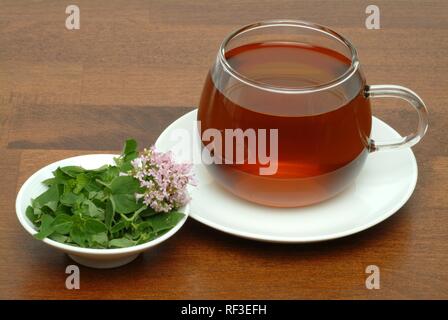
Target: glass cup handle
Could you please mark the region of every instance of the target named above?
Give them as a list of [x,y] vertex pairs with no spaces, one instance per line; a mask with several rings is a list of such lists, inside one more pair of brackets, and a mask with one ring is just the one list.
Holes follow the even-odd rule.
[[393,85],[371,85],[366,87],[365,92],[366,98],[375,98],[390,97],[402,99],[410,103],[417,111],[419,119],[417,131],[410,134],[400,139],[393,141],[383,141],[377,142],[371,139],[369,145],[369,150],[370,152],[395,149],[407,147],[411,147],[420,141],[420,140],[426,133],[428,126],[428,111],[422,99],[415,93],[409,89],[401,86]]

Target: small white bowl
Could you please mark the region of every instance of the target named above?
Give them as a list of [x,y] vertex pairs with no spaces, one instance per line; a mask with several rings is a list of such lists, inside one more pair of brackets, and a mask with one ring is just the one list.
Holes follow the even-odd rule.
[[[57,242],[48,238],[43,239],[43,242],[55,248],[68,254],[73,260],[82,265],[94,268],[112,268],[124,265],[132,261],[142,252],[156,246],[174,235],[184,224],[188,217],[189,211],[189,204],[182,208],[178,211],[185,213],[185,217],[173,228],[158,238],[143,244],[125,248],[109,249],[101,249],[83,248]],[[31,199],[36,197],[46,190],[46,186],[41,183],[46,179],[52,177],[52,172],[61,166],[67,166],[72,165],[77,166],[81,166],[87,169],[94,169],[106,164],[114,164],[113,158],[118,155],[106,154],[91,154],[64,159],[48,165],[34,173],[22,186],[16,198],[16,212],[19,220],[24,229],[34,236],[37,232],[35,227],[25,214],[27,206],[31,204]]]

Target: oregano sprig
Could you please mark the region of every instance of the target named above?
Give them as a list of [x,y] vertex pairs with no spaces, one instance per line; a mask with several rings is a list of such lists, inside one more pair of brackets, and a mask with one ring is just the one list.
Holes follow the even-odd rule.
[[[38,239],[49,238],[56,241],[76,246],[92,248],[116,248],[133,246],[153,240],[175,226],[185,215],[177,210],[189,201],[186,185],[192,182],[191,166],[174,162],[171,154],[158,152],[153,147],[149,149],[157,157],[152,160],[146,149],[142,154],[138,153],[136,140],[130,139],[125,142],[121,156],[115,158],[115,165],[106,165],[93,170],[88,170],[78,166],[60,167],[53,172],[53,177],[42,182],[49,188],[33,200],[26,210],[27,217],[36,226],[38,233],[34,236]],[[152,162],[151,171],[139,170],[142,159],[146,163]],[[169,166],[171,175],[164,175],[165,181],[158,172],[163,172]],[[148,188],[148,181],[152,181],[151,188]],[[146,201],[151,198],[153,202]]]

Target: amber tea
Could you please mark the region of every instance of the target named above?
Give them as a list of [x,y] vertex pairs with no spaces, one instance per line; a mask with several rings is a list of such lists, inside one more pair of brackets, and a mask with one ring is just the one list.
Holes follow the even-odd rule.
[[[278,129],[278,155],[277,172],[272,175],[259,175],[260,163],[250,164],[210,164],[210,171],[224,187],[232,192],[249,200],[268,205],[279,206],[293,206],[309,204],[332,196],[357,173],[366,156],[366,147],[371,128],[371,115],[370,104],[361,90],[347,103],[343,103],[349,93],[341,92],[322,96],[322,103],[318,100],[305,101],[301,96],[286,96],[267,91],[261,94],[248,86],[230,86],[223,92],[216,85],[210,73],[207,78],[200,105],[198,118],[201,122],[201,131],[211,128],[221,130],[239,128],[243,130],[254,128]],[[350,65],[351,61],[343,55],[329,49],[295,43],[254,43],[235,48],[226,53],[226,59],[230,66],[241,75],[273,88],[304,88],[328,82],[343,74]]]

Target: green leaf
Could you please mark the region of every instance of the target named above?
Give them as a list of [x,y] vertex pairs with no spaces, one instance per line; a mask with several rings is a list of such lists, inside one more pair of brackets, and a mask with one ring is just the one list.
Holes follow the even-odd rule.
[[182,220],[185,215],[182,213],[175,211],[171,211],[173,212],[164,213],[160,213],[156,215],[150,217],[145,221],[149,221],[151,224],[154,232],[159,232],[167,229],[171,229],[173,227],[181,220]]
[[93,197],[94,201],[95,199],[101,201],[102,201],[102,202],[107,200],[109,196],[104,191],[100,191],[96,193],[97,194]]
[[77,244],[82,247],[86,246],[85,245],[86,240],[86,236],[85,234],[79,225],[74,225],[71,230],[70,233],[70,238]]
[[134,194],[140,190],[140,186],[138,180],[131,176],[119,176],[115,178],[111,181],[110,188],[112,194]]
[[25,213],[28,219],[34,224],[35,224],[38,218],[34,213],[34,210],[32,206],[28,206]]
[[79,195],[75,194],[72,192],[66,192],[61,196],[60,201],[63,204],[67,206],[72,206],[76,203],[80,203],[81,200],[82,202],[83,195]]
[[134,212],[140,208],[142,206],[137,201],[134,195],[135,194],[112,194],[110,198],[114,201],[115,205],[115,208],[116,212],[124,214]]
[[154,239],[157,238],[158,234],[154,232],[146,232],[141,234],[137,242],[137,244],[140,244],[145,243]]
[[110,232],[112,233],[116,233],[122,230],[126,227],[126,222],[124,220],[120,220],[120,221],[111,227]]
[[52,227],[54,231],[60,234],[67,234],[69,233],[71,229],[73,224],[73,220],[72,217],[66,214],[60,214],[58,215],[57,215],[52,223]]
[[98,174],[102,173],[109,169],[110,166],[108,165],[104,165],[96,169],[90,170],[88,170],[89,173],[93,173]]
[[115,212],[115,205],[112,199],[108,199],[106,202],[105,215],[105,224],[108,230],[110,230],[112,225],[113,219]]
[[57,184],[65,184],[68,182],[66,181],[72,180],[72,177],[64,173],[61,169],[62,168],[57,168],[53,173],[56,185]]
[[34,207],[33,210],[34,208],[34,215],[39,218],[41,217],[43,213],[42,209],[38,207]]
[[85,222],[85,229],[86,233],[93,234],[95,234],[108,231],[107,230],[107,227],[101,222],[95,219],[87,219]]
[[126,172],[132,169],[131,161],[137,157],[138,156],[137,147],[137,142],[133,139],[128,139],[125,143],[122,153],[120,157],[114,159],[117,166],[121,172]]
[[142,206],[136,201],[135,194],[140,190],[140,186],[138,180],[130,176],[118,176],[112,180],[110,186],[111,194],[111,198],[114,202],[116,212],[124,214],[134,212]]
[[96,247],[105,248],[108,246],[108,237],[106,232],[103,232],[99,233],[91,235],[90,240],[91,241],[89,241],[92,247]]
[[86,174],[82,173],[77,176],[76,177],[76,186],[73,190],[74,193],[77,194],[83,189],[87,186],[90,180],[88,176]]
[[152,216],[158,214],[158,212],[157,212],[150,207],[146,207],[139,215],[140,215],[140,217],[144,218]]
[[55,211],[57,207],[59,200],[59,187],[55,184],[50,187],[50,188],[35,199],[34,198],[33,205],[35,207],[41,207],[46,206]]
[[82,205],[83,205],[83,213],[91,217],[95,217],[101,219],[99,220],[104,220],[104,213],[103,209],[100,208],[95,205],[95,203],[90,200],[85,200]]
[[127,172],[131,170],[132,170],[132,166],[130,162],[131,161],[124,161],[120,166],[120,168],[119,166],[121,172]]
[[54,216],[54,211],[50,208],[47,206],[43,206],[41,209],[42,214],[47,214],[53,216]]
[[55,233],[54,233],[48,237],[53,240],[61,243],[65,243],[69,238],[70,237],[61,234]]
[[47,180],[42,181],[42,185],[43,184],[49,187],[50,186],[54,184],[57,184],[57,179],[53,177],[54,178],[45,179]]
[[151,221],[141,221],[137,226],[137,230],[140,232],[153,231],[153,226]]
[[107,188],[110,189],[110,183],[103,181],[99,179],[96,179],[96,183],[100,184],[98,185],[102,185],[102,186]]
[[66,166],[64,167],[60,167],[60,170],[70,177],[74,178],[78,175],[87,171],[83,168],[79,166]]
[[104,187],[96,182],[95,180],[89,180],[88,184],[83,188],[88,192],[101,192]]
[[113,239],[109,241],[109,247],[123,248],[126,247],[134,246],[136,243],[135,241],[125,238],[116,238],[118,239]]
[[47,214],[44,214],[41,218],[41,224],[39,228],[39,231],[36,235],[35,233],[35,238],[42,240],[50,235],[54,232],[54,229],[52,228],[52,224],[54,220],[55,219],[51,216]]
[[136,140],[132,139],[127,139],[125,142],[122,152],[122,155],[126,156],[137,151],[137,144]]
[[64,204],[60,204],[56,210],[55,213],[56,216],[60,214],[72,215],[70,214],[72,214],[71,209],[69,206],[65,206]]
[[97,180],[100,180],[107,186],[114,178],[119,176],[120,172],[120,170],[118,167],[114,166],[110,166],[105,172],[101,174],[99,179]]

